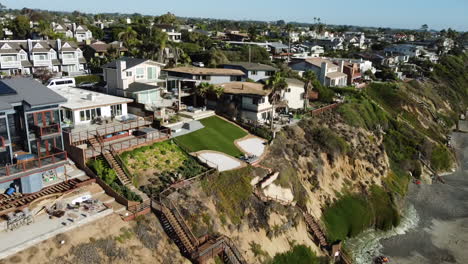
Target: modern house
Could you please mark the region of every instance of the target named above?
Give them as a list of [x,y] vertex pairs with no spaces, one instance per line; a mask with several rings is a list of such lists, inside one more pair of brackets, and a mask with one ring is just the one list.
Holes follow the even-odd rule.
[[84,49],[84,55],[88,60],[92,58],[104,58],[109,51],[113,49],[119,56],[125,56],[128,51],[129,50],[125,47],[124,47],[122,42],[116,41],[115,41],[111,43],[106,43],[102,41],[96,41],[91,44],[86,46]]
[[323,47],[321,46],[315,45],[310,48],[310,53],[311,57],[319,57],[325,52]]
[[[132,99],[114,96],[96,92],[75,88],[55,88],[51,90],[68,100],[60,105],[60,119],[64,137],[64,147],[67,151],[70,157],[80,166],[84,166],[86,161],[91,158],[101,155],[104,149],[110,150],[110,145],[118,142],[122,144],[113,147],[116,149],[121,150],[137,145],[148,142],[149,138],[137,138],[133,136],[134,132],[143,129],[152,133],[158,130],[147,128],[153,123],[153,116],[142,117],[128,113],[128,104],[133,103]],[[159,138],[158,134],[152,134],[151,140]]]
[[245,73],[245,78],[250,79],[256,82],[260,80],[266,79],[274,75],[274,73],[278,71],[278,69],[272,66],[264,64],[257,63],[241,62],[232,62],[225,64],[221,65],[222,68],[229,69],[235,69],[240,70]]
[[290,66],[292,69],[300,72],[304,72],[310,70],[314,72],[322,85],[335,87],[336,86],[347,86],[347,75],[343,72],[344,64],[343,60],[338,66],[331,61],[321,58],[310,58],[308,59],[302,60],[290,63]]
[[160,96],[164,88],[165,80],[161,80],[161,69],[165,65],[151,60],[125,57],[104,65],[103,67],[104,80],[107,84],[105,88],[105,93],[134,99],[138,103],[148,105],[157,105],[164,99]]
[[31,74],[40,69],[47,69],[53,72],[64,72],[71,74],[81,73],[84,71],[86,62],[81,49],[74,42],[62,42],[59,38],[58,40],[6,40],[0,41],[0,71],[7,75],[26,74]]
[[68,38],[75,38],[78,42],[82,42],[89,41],[93,39],[92,33],[86,26],[82,25],[76,25],[76,23],[68,24],[60,24],[52,23],[52,27],[55,33],[63,34]]
[[64,150],[60,120],[60,114],[59,105],[65,103],[67,100],[35,80],[26,78],[14,78],[0,80],[0,184],[0,189],[14,188],[17,192],[26,193],[32,193],[40,191],[44,186],[57,182],[56,175],[64,173],[66,163],[68,165],[67,154]]
[[51,88],[54,92],[67,99],[67,102],[60,105],[62,128],[69,127],[77,128],[81,126],[87,126],[100,122],[104,122],[107,120],[118,119],[116,120],[125,119],[128,115],[127,104],[133,102],[133,100],[128,98],[114,96],[102,93],[71,87]]

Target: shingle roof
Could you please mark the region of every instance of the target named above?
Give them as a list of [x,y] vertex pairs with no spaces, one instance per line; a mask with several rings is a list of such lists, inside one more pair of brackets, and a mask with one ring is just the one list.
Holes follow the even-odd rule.
[[305,83],[303,81],[293,78],[286,78],[286,82],[290,85],[294,85],[302,87],[304,87]]
[[277,71],[277,68],[274,67],[269,65],[259,63],[241,62],[230,62],[223,65],[232,66],[238,66],[243,68],[247,70],[254,71]]
[[326,76],[328,78],[332,78],[332,79],[340,77],[346,77],[347,75],[341,72],[334,72],[330,73],[327,73]]
[[329,68],[330,67],[337,67],[337,65],[336,65],[332,62],[331,61],[320,58],[308,58],[310,59],[306,59],[305,62],[318,67],[321,68],[323,62],[326,62]]
[[165,69],[163,70],[169,72],[183,73],[195,75],[213,75],[224,76],[226,75],[231,76],[229,75],[236,76],[243,76],[244,74],[242,71],[233,69],[213,68],[188,67],[179,67],[175,68]]
[[117,62],[120,61],[125,61],[127,69],[134,67],[147,61],[149,60],[147,59],[142,59],[126,57],[124,57],[117,60],[113,61],[102,66],[104,68],[109,68],[116,69],[117,67]]
[[224,89],[224,93],[231,94],[247,94],[265,96],[269,94],[271,90],[265,89],[264,85],[260,83],[244,82],[228,82],[230,83],[226,83],[219,85]]
[[148,84],[136,82],[130,83],[128,89],[124,90],[127,92],[139,92],[153,90],[160,88],[159,86],[156,86]]
[[44,105],[59,104],[68,101],[63,97],[54,92],[39,82],[33,79],[27,78],[14,78],[8,79],[0,80],[0,85],[1,89],[8,90],[10,89],[14,91],[14,93],[4,94],[5,95],[0,94],[0,102],[8,104],[20,103],[24,102],[28,104],[33,107],[38,106]]

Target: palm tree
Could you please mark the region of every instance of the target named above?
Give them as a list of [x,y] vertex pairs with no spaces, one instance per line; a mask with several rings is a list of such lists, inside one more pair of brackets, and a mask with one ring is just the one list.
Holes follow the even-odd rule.
[[[211,89],[212,85],[206,82],[202,82],[202,83],[195,87],[194,96],[194,106],[196,106],[196,100],[197,96],[199,96],[205,99],[206,101],[206,97],[208,93]],[[206,102],[205,103],[206,105]]]
[[166,33],[155,27],[151,28],[148,33],[144,36],[143,41],[141,48],[142,56],[148,59],[156,60],[160,62],[164,62],[165,58],[164,54],[165,50],[168,45],[167,40],[168,42],[168,37]]
[[266,88],[272,91],[270,92],[269,96],[269,100],[272,105],[272,111],[270,117],[270,127],[273,132],[274,127],[273,124],[273,118],[275,110],[275,106],[280,102],[283,90],[288,87],[288,85],[285,78],[282,76],[280,72],[276,72],[271,78],[266,81]]
[[118,38],[123,42],[126,48],[130,50],[135,44],[136,43],[138,34],[132,27],[128,26],[126,29],[118,34]]
[[312,84],[315,79],[316,81],[316,76],[314,72],[309,70],[304,73],[303,78],[305,82],[304,91],[305,96],[304,97],[304,111],[306,111],[307,110],[309,101],[308,98],[309,91],[311,91],[313,87]]

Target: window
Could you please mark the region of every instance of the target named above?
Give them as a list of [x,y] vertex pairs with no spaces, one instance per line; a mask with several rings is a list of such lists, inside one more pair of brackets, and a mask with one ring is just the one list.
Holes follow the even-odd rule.
[[241,76],[231,76],[230,79],[232,81],[241,81],[242,80]]
[[111,115],[114,116],[121,116],[122,114],[122,105],[120,104],[116,105],[111,105]]
[[21,60],[24,60],[22,61],[27,60],[27,55],[25,54],[21,54],[20,56]]
[[148,75],[147,79],[152,80],[158,79],[157,78],[156,67],[148,67],[147,70],[147,77]]
[[75,58],[75,54],[73,53],[63,53],[63,59],[73,59]]
[[96,117],[101,116],[101,109],[99,108],[96,108],[92,109],[88,109],[80,111],[80,121],[89,121],[96,118]]
[[136,79],[143,79],[144,77],[144,68],[137,68],[136,71]]
[[274,72],[272,71],[268,71],[264,74],[267,76],[273,76],[274,74]]
[[127,77],[131,77],[132,76],[132,72],[131,71],[127,71],[126,74]]
[[35,54],[34,56],[34,60],[42,61],[47,60],[48,60],[48,55],[46,54]]
[[252,103],[255,105],[257,105],[265,103],[265,98],[261,97],[263,98],[254,98],[252,99]]
[[259,73],[256,71],[251,71],[251,75],[257,75]]
[[16,61],[17,59],[17,57],[15,56],[2,56],[2,61],[5,62],[9,62]]
[[211,80],[211,77],[206,75],[204,75],[203,77],[202,75],[202,80]]

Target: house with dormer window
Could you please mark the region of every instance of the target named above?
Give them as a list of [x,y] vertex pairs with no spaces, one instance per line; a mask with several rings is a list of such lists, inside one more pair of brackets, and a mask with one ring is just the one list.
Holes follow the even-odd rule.
[[70,38],[74,38],[79,42],[84,42],[89,40],[89,41],[93,39],[92,33],[86,26],[82,25],[77,25],[76,23],[68,24],[56,24],[54,21],[52,24],[53,31],[60,34],[64,34],[65,37]]
[[6,40],[0,41],[0,70],[3,74],[10,75],[26,75],[31,74],[40,69],[46,68],[52,72],[58,73],[63,72],[70,74],[82,73],[84,71],[86,62],[81,49],[74,42],[63,42],[60,39],[56,40]]

